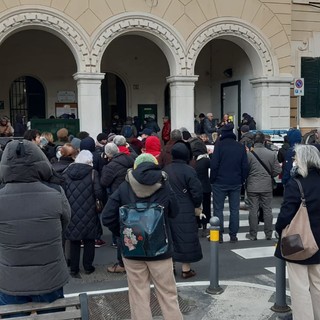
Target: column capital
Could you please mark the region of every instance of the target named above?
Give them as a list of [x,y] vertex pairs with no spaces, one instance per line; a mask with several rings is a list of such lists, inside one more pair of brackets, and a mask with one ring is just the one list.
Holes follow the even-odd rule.
[[92,73],[82,72],[78,72],[74,74],[73,75],[74,80],[78,81],[79,80],[92,80],[101,82],[100,81],[105,78],[105,73]]
[[178,75],[180,76],[170,76],[166,78],[167,82],[171,84],[174,83],[179,83],[183,85],[184,84],[193,84],[197,81],[199,77],[198,75],[188,76],[184,76]]

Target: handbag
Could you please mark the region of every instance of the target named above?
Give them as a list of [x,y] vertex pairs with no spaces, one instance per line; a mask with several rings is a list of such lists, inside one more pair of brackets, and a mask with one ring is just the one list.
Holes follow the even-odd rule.
[[293,260],[304,260],[309,258],[313,256],[319,249],[317,244],[314,238],[311,228],[303,190],[301,183],[298,179],[294,179],[298,184],[301,196],[301,203],[299,208],[291,222],[282,232],[281,237],[281,246],[280,248],[282,256],[286,259]]
[[254,151],[251,151],[251,152],[263,167],[267,172],[270,175],[272,183],[272,187],[274,190],[277,189],[277,183],[274,178],[275,177],[272,177],[271,173],[264,163],[262,161]]
[[[95,199],[95,210],[97,214],[98,212],[98,214],[102,212],[104,206],[103,203],[100,199],[96,198]],[[92,184],[94,187],[94,170],[92,170]],[[93,187],[93,191],[94,193],[94,189]]]

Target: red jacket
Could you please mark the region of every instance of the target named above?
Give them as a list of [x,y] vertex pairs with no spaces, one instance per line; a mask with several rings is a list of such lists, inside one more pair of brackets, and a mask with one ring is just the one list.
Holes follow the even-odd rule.
[[169,119],[168,121],[164,122],[163,128],[162,131],[162,139],[165,143],[166,142],[170,140],[171,126]]

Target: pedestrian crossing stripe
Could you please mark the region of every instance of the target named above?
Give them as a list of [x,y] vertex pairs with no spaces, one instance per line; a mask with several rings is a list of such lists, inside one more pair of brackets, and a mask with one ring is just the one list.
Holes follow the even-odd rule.
[[250,248],[236,249],[230,250],[233,252],[237,254],[243,258],[246,259],[264,258],[273,257],[274,255],[275,250],[275,246],[269,246],[265,247],[260,247]]

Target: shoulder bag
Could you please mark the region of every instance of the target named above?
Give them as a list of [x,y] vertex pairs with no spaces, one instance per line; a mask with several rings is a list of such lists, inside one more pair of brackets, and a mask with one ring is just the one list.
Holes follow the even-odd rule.
[[306,205],[305,197],[301,183],[298,179],[294,179],[298,184],[301,196],[301,203],[299,208],[291,222],[282,232],[281,237],[281,252],[282,256],[286,259],[299,261],[307,259],[313,256],[319,249],[317,244],[314,238],[310,225],[309,217]]

